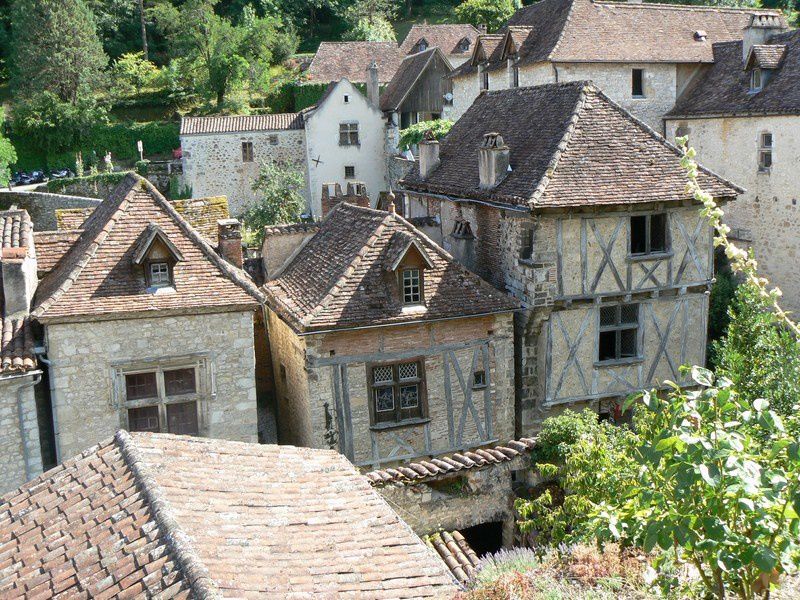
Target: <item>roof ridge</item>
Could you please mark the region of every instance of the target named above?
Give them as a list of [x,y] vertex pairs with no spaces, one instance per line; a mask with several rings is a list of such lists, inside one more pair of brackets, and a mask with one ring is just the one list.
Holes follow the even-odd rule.
[[582,88],[574,107],[568,125],[537,186],[528,202],[532,209],[544,193],[548,184],[571,140],[577,124],[580,119],[580,115],[587,101],[589,92],[597,89],[589,82],[577,82],[582,84]]
[[649,2],[621,2],[613,0],[589,0],[592,4],[605,5],[617,7],[640,9],[649,9],[691,11],[716,12],[725,12],[751,14],[767,14],[781,16],[784,15],[780,10],[750,7],[736,7],[720,6],[698,5],[671,3]]
[[[603,99],[613,108],[625,118],[638,126],[653,138],[675,154],[679,159],[683,159],[683,154],[679,147],[672,143],[644,122],[640,120],[608,96],[600,89],[592,85],[597,95]],[[717,179],[739,193],[744,193],[744,189],[717,173],[703,166],[698,163],[698,170],[712,177]]]
[[[328,293],[321,299],[317,305],[305,318],[300,320],[302,325],[308,326],[315,317],[335,299],[348,279],[355,271],[359,264],[363,261],[364,257],[380,237],[388,225],[387,220],[391,213],[387,213],[386,216],[378,225],[362,247],[356,254],[352,261],[346,266],[340,276],[329,289]],[[346,203],[340,203],[340,206]]]
[[178,568],[186,578],[192,591],[198,598],[209,599],[222,599],[222,594],[192,546],[191,540],[176,520],[162,487],[157,482],[150,468],[144,460],[136,443],[126,430],[118,430],[114,437],[114,442],[119,449],[121,455],[132,475],[136,485],[150,509],[153,519],[163,535],[164,542],[174,557]]
[[563,22],[557,39],[545,58],[546,61],[552,61],[555,54],[559,47],[571,20],[576,0],[569,0],[569,9],[566,17]]

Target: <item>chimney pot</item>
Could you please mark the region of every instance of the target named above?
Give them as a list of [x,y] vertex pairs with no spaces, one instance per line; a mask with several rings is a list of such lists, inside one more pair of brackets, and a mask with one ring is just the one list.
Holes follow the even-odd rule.
[[419,170],[421,179],[426,179],[440,163],[439,150],[439,142],[434,137],[430,130],[424,134],[423,140],[419,144]]
[[502,137],[499,133],[493,132],[484,135],[483,141],[479,149],[479,180],[481,189],[494,189],[507,176],[510,171],[510,152]]
[[380,92],[380,88],[377,62],[373,59],[367,70],[367,98],[369,103],[375,108],[379,108],[380,104],[379,100]]
[[779,17],[772,15],[761,15],[755,14],[751,16],[748,26],[744,29],[742,41],[743,62],[746,62],[748,58],[753,45],[766,44],[773,35],[785,30]]
[[236,219],[223,219],[218,221],[218,253],[227,261],[238,268],[242,268],[243,264],[242,236],[241,227],[241,223]]

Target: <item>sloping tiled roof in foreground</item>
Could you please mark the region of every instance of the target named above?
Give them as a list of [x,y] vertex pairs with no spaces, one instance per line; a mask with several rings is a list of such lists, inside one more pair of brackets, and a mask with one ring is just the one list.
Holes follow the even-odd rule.
[[34,231],[33,237],[34,237],[37,261],[37,269],[40,275],[45,274],[52,270],[61,259],[71,248],[81,235],[82,230],[60,230],[58,231]]
[[461,533],[456,530],[451,532],[443,531],[426,536],[426,541],[439,555],[459,582],[466,585],[476,574],[475,569],[479,562],[478,556]]
[[[518,10],[507,23],[507,27],[531,27],[530,33],[518,49],[520,65],[545,61],[562,62],[685,63],[713,63],[712,47],[714,43],[741,39],[743,30],[749,23],[753,15],[767,16],[786,26],[786,20],[779,11],[754,8],[736,8],[654,3],[650,2],[636,3],[612,1],[578,0],[541,0]],[[474,72],[476,67],[463,64],[456,75],[462,75]],[[505,63],[498,58],[491,61],[490,69],[505,68]]]
[[[588,82],[571,82],[486,92],[480,95],[441,142],[439,166],[423,180],[416,164],[400,183],[408,190],[443,194],[457,198],[489,201],[497,204],[532,208],[614,205],[690,200],[692,196],[686,192],[687,175],[680,163],[680,151]],[[499,132],[510,151],[511,172],[493,189],[481,189],[479,184],[478,151],[485,134]],[[739,188],[706,170],[701,170],[698,183],[716,198],[731,198],[742,192]]]
[[423,543],[344,457],[332,451],[153,434],[120,432],[113,438],[0,498],[1,598],[69,596],[92,597],[235,598],[421,598],[454,593],[455,581],[442,561]]
[[[479,32],[475,27],[469,24],[437,24],[433,25],[423,24],[414,24],[400,45],[401,52],[405,55],[414,53],[416,44],[421,40],[425,40],[429,47],[438,47],[445,55],[456,54],[468,55],[471,51]],[[465,38],[471,42],[467,51],[462,51],[458,44]]]
[[[516,302],[462,266],[436,244],[399,215],[342,202],[335,207],[321,224],[320,228],[276,278],[267,282],[263,288],[270,306],[297,331],[306,332],[362,326],[389,325],[512,311],[518,307]],[[433,265],[424,271],[423,282],[426,310],[406,311],[402,303],[391,294],[396,284],[389,271],[390,257],[395,256],[397,247],[412,242],[419,245]]]
[[389,485],[399,486],[417,483],[465,471],[481,469],[512,460],[531,451],[535,446],[536,440],[532,438],[521,438],[517,440],[511,440],[506,444],[433,458],[429,460],[410,462],[396,467],[376,470],[364,474],[373,486],[378,487]]
[[180,135],[250,132],[257,131],[274,131],[304,129],[304,123],[302,113],[279,113],[275,114],[232,116],[183,117],[181,121]]
[[306,73],[310,81],[316,83],[322,83],[337,82],[342,79],[347,79],[352,83],[362,83],[366,82],[368,68],[374,59],[378,64],[378,78],[381,83],[388,83],[394,75],[403,57],[402,53],[394,42],[382,42],[350,41],[348,42],[322,42],[319,47]]
[[[40,320],[98,319],[141,314],[151,311],[214,311],[239,310],[254,307],[263,297],[247,274],[231,265],[215,252],[208,243],[152,185],[140,176],[130,173],[119,185],[108,199],[104,200],[83,225],[82,233],[49,273],[41,280],[35,296],[33,316]],[[151,224],[158,226],[184,257],[174,267],[174,291],[161,289],[159,294],[148,291],[141,266],[135,265],[133,259],[143,235]]]
[[750,93],[750,72],[743,68],[742,42],[714,44],[715,62],[691,89],[681,97],[667,116],[674,118],[681,116],[696,117],[719,115],[771,115],[800,114],[800,31],[794,31],[772,36],[770,43],[774,49],[782,48],[782,57],[761,90],[756,93]]

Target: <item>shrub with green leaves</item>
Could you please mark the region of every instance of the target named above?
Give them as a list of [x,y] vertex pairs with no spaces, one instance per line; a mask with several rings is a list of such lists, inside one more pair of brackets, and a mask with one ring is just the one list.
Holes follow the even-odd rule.
[[654,392],[644,393],[635,420],[638,442],[629,450],[638,472],[616,495],[606,499],[594,523],[599,537],[640,545],[645,551],[674,549],[679,558],[694,565],[709,595],[722,599],[728,594],[747,600],[763,594],[786,573],[797,571],[800,559],[800,444],[795,436],[788,434],[782,419],[764,399],[746,400],[726,378],[717,378],[705,368],[693,367],[690,375],[699,388],[689,392],[674,385],[668,394]]
[[254,238],[259,246],[263,238],[263,230],[266,226],[299,222],[306,205],[306,201],[302,193],[305,183],[304,174],[292,168],[272,162],[265,162],[261,165],[259,174],[252,186],[258,197],[247,206],[241,217],[244,226]]
[[400,134],[398,146],[401,150],[405,150],[414,145],[418,145],[423,139],[426,133],[430,131],[436,140],[442,139],[451,129],[454,123],[451,121],[443,119],[429,121],[422,121],[402,130]]
[[515,6],[513,0],[466,0],[455,8],[455,12],[459,22],[465,22],[476,26],[486,25],[489,31],[494,32],[501,28],[515,12]]

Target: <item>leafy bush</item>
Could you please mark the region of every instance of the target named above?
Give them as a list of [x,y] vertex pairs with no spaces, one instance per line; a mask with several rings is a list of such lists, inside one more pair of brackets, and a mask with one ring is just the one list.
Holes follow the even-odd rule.
[[464,22],[469,23],[475,26],[486,25],[489,31],[493,32],[501,28],[506,22],[515,12],[514,0],[467,0],[455,8],[455,12],[459,22]]
[[708,594],[721,599],[728,594],[747,600],[761,595],[784,574],[796,571],[800,561],[800,444],[796,437],[787,433],[782,420],[765,399],[745,400],[725,377],[717,379],[707,369],[692,367],[691,377],[700,389],[686,392],[675,385],[665,397],[655,392],[645,393],[635,419],[638,440],[629,452],[637,467],[635,477],[604,503],[594,524],[600,537],[640,545],[647,553],[656,548],[671,549],[697,569]]
[[46,184],[47,191],[53,193],[63,193],[68,189],[74,186],[81,185],[87,187],[95,187],[102,186],[108,188],[114,187],[122,181],[128,172],[114,172],[112,173],[99,173],[80,177],[57,179],[49,180]]
[[142,160],[136,161],[134,168],[137,173],[142,176],[146,177],[148,173],[150,161],[145,159],[146,160]]
[[360,41],[396,41],[396,37],[394,29],[389,21],[381,16],[373,16],[371,19],[367,18],[360,18],[354,27],[345,34],[344,39]]
[[579,413],[571,410],[565,410],[562,414],[545,419],[542,424],[541,429],[537,437],[537,443],[531,455],[533,462],[548,462],[563,463],[571,451],[581,439],[585,435],[597,429],[598,425],[598,414],[589,410],[585,410]]
[[272,225],[299,222],[306,206],[306,202],[302,192],[305,185],[305,179],[302,173],[291,168],[271,162],[266,162],[261,165],[258,177],[253,184],[253,189],[259,197],[248,205],[242,215],[242,220],[244,227],[254,233],[255,239],[259,246],[262,240],[264,227]]
[[510,573],[524,573],[532,570],[540,565],[540,558],[532,549],[520,547],[511,549],[503,549],[483,557],[476,567],[476,573],[473,583],[473,587],[496,581],[504,575]]
[[126,96],[136,94],[144,88],[149,88],[158,82],[160,78],[160,71],[156,65],[145,59],[142,52],[122,54],[113,64],[111,68],[111,78],[113,93],[118,96]]
[[401,150],[405,150],[420,143],[428,131],[432,132],[434,139],[440,140],[450,131],[454,123],[448,120],[441,119],[430,121],[422,121],[411,126],[401,131],[398,145]]

